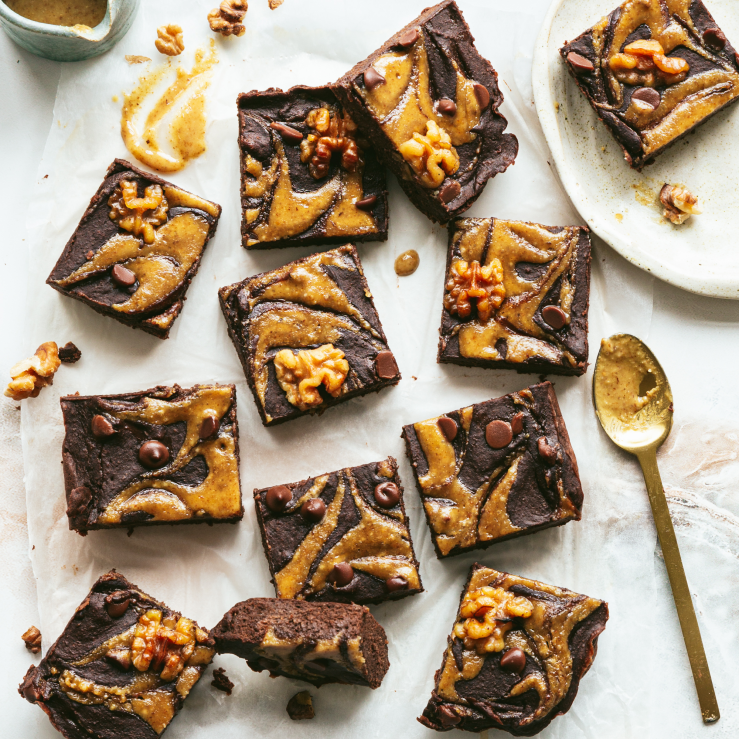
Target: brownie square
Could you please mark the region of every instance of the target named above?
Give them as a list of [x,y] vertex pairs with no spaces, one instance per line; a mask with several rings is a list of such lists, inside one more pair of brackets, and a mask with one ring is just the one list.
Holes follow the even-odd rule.
[[541,731],[557,716],[567,712],[575,699],[580,681],[592,664],[597,651],[597,641],[608,620],[608,605],[603,601],[533,580],[497,571],[480,564],[473,564],[463,592],[460,605],[430,700],[419,720],[424,725],[438,731],[447,731],[453,728],[478,733],[491,728],[500,729],[516,736],[531,736]]
[[274,270],[257,275],[219,290],[221,305],[229,330],[265,427],[303,415],[319,411],[348,399],[398,383],[401,377],[379,320],[355,247],[348,245],[301,259]]
[[328,86],[316,88],[296,86],[286,92],[273,88],[263,92],[252,92],[238,96],[239,138],[241,165],[242,242],[246,249],[256,249],[323,244],[328,246],[350,242],[387,240],[388,212],[385,173],[369,141],[358,132],[353,121]]
[[81,301],[98,312],[163,339],[167,338],[172,325],[182,309],[186,292],[199,267],[203,252],[215,232],[222,207],[135,167],[125,160],[115,159],[46,282],[63,294]]
[[452,556],[581,518],[583,495],[576,460],[552,384],[544,382],[519,391],[405,427],[402,432],[438,557]]
[[308,682],[318,687],[328,683],[343,683],[378,688],[389,667],[387,638],[384,630],[366,607],[353,604],[335,603],[313,603],[304,601],[267,598],[253,598],[235,605],[211,632],[218,653],[234,654],[246,660],[249,667],[256,672],[269,671],[271,677],[279,675]]
[[231,385],[204,385],[186,389],[162,386],[136,393],[101,396],[70,395],[60,398],[65,427],[63,460],[69,527],[83,535],[94,529],[162,524],[236,522],[243,517],[239,476],[239,453],[235,387]]
[[587,227],[551,227],[494,218],[477,219],[460,218],[449,225],[449,244],[438,356],[438,362],[501,369],[514,369],[521,372],[581,375],[587,370],[591,243]]
[[406,597],[423,591],[403,500],[403,492],[395,458],[389,457],[383,461],[341,470],[287,485],[281,485],[254,491],[256,509],[265,553],[278,597],[312,601],[331,601],[370,604]]
[[508,121],[497,111],[503,100],[493,66],[477,52],[472,34],[454,0],[447,0],[428,9],[335,83],[333,90],[374,146],[379,158],[396,176],[401,186],[417,208],[431,219],[443,223],[467,209],[481,193],[488,179],[504,171],[513,164],[518,151],[516,136],[503,133]]
[[739,56],[701,0],[670,2],[663,0],[628,0],[572,42],[566,42],[560,53],[579,88],[622,149],[629,165],[639,171],[667,148],[720,110],[735,102],[739,96]]
[[146,594],[120,574],[111,571],[96,582],[58,639],[38,666],[30,666],[18,692],[30,702],[38,704],[48,715],[53,726],[67,739],[156,739],[164,732],[211,661],[214,653],[212,640],[206,630]]

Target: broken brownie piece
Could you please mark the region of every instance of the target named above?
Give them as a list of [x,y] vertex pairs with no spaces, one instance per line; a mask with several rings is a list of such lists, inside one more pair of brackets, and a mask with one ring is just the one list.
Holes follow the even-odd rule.
[[565,43],[560,52],[577,85],[623,150],[627,163],[639,171],[669,146],[719,111],[739,98],[739,56],[701,0],[628,0],[572,42]]
[[497,542],[580,519],[583,497],[576,459],[552,385],[545,382],[520,391],[405,427],[402,433],[414,471],[438,558],[487,547]]
[[386,633],[366,607],[353,604],[333,603],[312,603],[304,601],[266,598],[253,598],[235,605],[211,632],[218,653],[230,653],[246,659],[250,668],[257,672],[268,670],[271,675],[280,675],[305,681],[317,686],[329,683],[346,683],[378,688],[389,667]]
[[592,664],[597,650],[597,640],[608,619],[608,605],[600,600],[475,564],[471,569],[441,668],[436,674],[432,696],[419,721],[427,727],[440,731],[458,729],[478,733],[493,727],[517,736],[531,736],[541,731],[557,716],[569,711],[577,693],[580,681]]
[[204,385],[186,389],[160,386],[143,392],[104,396],[67,395],[60,399],[65,426],[63,464],[70,529],[84,535],[88,530],[158,524],[236,522],[243,516],[240,490],[238,436],[235,387],[231,385]]
[[384,169],[378,162],[371,144],[359,134],[354,123],[328,87],[313,88],[297,85],[286,92],[276,89],[239,95],[238,102],[241,162],[242,242],[247,249],[386,240],[388,227],[387,198]]
[[46,282],[63,294],[81,301],[97,311],[133,328],[138,328],[165,340],[182,307],[187,289],[198,269],[204,249],[215,232],[221,207],[138,168],[123,160],[115,159]]
[[212,659],[214,652],[208,632],[194,622],[155,600],[114,570],[97,581],[60,636],[37,667],[30,667],[18,691],[29,702],[38,704],[48,715],[53,726],[68,739],[157,739],[168,726]]
[[446,0],[428,9],[335,83],[333,89],[364,133],[368,136],[382,162],[396,175],[401,186],[417,208],[431,219],[443,223],[467,209],[481,193],[488,179],[504,171],[514,162],[519,147],[515,136],[503,133],[508,121],[497,111],[503,100],[494,68],[477,52],[472,34],[454,0]]
[[551,227],[494,218],[459,218],[449,225],[449,244],[438,357],[439,362],[481,367],[514,369],[521,372],[581,375],[587,370],[588,350],[588,315],[590,284],[591,242],[587,227]]
[[73,342],[69,342],[59,349],[58,354],[59,358],[62,363],[73,364],[77,362],[81,357],[81,351]]
[[379,462],[341,470],[299,482],[255,491],[254,496],[264,549],[278,597],[314,601],[335,601],[369,604],[406,597],[423,591],[410,534],[396,460],[391,457]]
[[260,274],[219,290],[220,301],[232,341],[238,353],[264,425],[272,425],[334,405],[350,398],[397,384],[401,376],[379,320],[355,247],[348,244],[337,249],[301,259],[269,272]]

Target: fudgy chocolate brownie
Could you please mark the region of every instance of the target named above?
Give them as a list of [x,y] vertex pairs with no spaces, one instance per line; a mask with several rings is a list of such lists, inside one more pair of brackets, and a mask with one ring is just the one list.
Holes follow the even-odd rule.
[[322,244],[342,244],[348,241],[383,241],[387,239],[388,217],[385,173],[368,140],[363,137],[328,87],[312,88],[297,85],[286,92],[278,89],[242,94],[238,99],[241,163],[242,241],[246,249],[257,249]]
[[212,659],[214,653],[212,640],[206,630],[146,594],[115,571],[111,571],[96,582],[58,639],[38,666],[31,666],[18,690],[29,702],[38,704],[48,715],[54,727],[68,739],[157,739],[168,726]]
[[497,542],[580,519],[583,497],[576,459],[552,385],[545,382],[511,394],[405,427],[402,434],[414,472],[438,558],[487,547]]
[[589,230],[584,227],[547,227],[536,224],[491,218],[478,219],[460,218],[449,224],[449,242],[438,357],[439,362],[528,372],[580,375],[586,371],[588,356],[588,318],[591,253]]
[[211,632],[217,652],[234,654],[247,660],[248,667],[257,672],[268,670],[271,675],[280,675],[305,681],[317,686],[329,683],[346,683],[378,688],[389,667],[386,633],[366,607],[353,604],[333,603],[312,603],[304,601],[266,598],[253,598],[235,605]]
[[272,425],[334,405],[350,398],[397,384],[401,376],[378,317],[355,247],[347,245],[337,249],[301,259],[269,272],[260,274],[219,290],[221,306],[228,325],[230,336],[239,356],[264,425]]
[[281,485],[254,491],[255,502],[265,553],[278,597],[314,601],[333,601],[371,604],[415,594],[423,591],[411,538],[396,460],[390,457],[383,461],[341,470],[287,485]]
[[573,41],[565,43],[560,52],[576,83],[623,150],[627,163],[639,171],[669,146],[719,111],[739,98],[739,56],[701,0],[628,0]]
[[503,100],[494,68],[477,51],[469,28],[455,2],[446,0],[428,9],[334,84],[334,91],[374,147],[380,159],[395,175],[408,196],[420,211],[435,221],[444,222],[466,210],[480,195],[488,179],[504,171],[513,164],[518,151],[516,136],[503,133],[508,121],[497,111]]
[[216,229],[221,207],[140,169],[123,160],[115,159],[46,282],[63,294],[81,301],[100,313],[164,339],[182,309],[187,288],[198,270],[203,252]]
[[431,698],[419,721],[428,727],[440,731],[459,729],[477,733],[492,728],[504,730],[516,736],[531,736],[541,731],[557,716],[568,712],[577,693],[580,681],[596,656],[598,635],[605,629],[609,609],[605,602],[550,585],[497,571],[475,563],[464,589],[458,614],[435,683]]
[[235,387],[231,385],[207,385],[184,389],[176,385],[172,387],[161,386],[137,393],[102,396],[69,395],[60,399],[65,426],[63,464],[70,529],[83,534],[92,529],[139,526],[156,524],[234,522],[243,517],[239,476],[239,458]]

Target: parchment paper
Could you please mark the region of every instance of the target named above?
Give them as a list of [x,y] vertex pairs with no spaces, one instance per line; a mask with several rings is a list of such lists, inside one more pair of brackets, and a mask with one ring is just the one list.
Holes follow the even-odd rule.
[[[188,54],[210,37],[202,3],[161,0],[143,5],[129,36],[101,59],[65,66],[32,212],[30,303],[17,317],[26,321],[29,353],[44,340],[74,341],[84,353],[78,365],[61,367],[53,386],[23,405],[22,421],[32,563],[38,583],[44,649],[50,647],[96,577],[113,567],[166,603],[211,628],[237,600],[274,594],[259,541],[251,490],[393,455],[399,460],[425,594],[371,609],[388,632],[391,668],[379,690],[334,685],[313,691],[317,717],[294,725],[284,712],[288,698],[306,685],[251,672],[237,657],[217,657],[237,686],[229,699],[202,680],[169,731],[169,738],[279,737],[290,731],[309,737],[430,737],[416,721],[428,698],[469,566],[476,561],[608,600],[612,614],[593,667],[583,680],[573,709],[541,735],[550,739],[733,736],[739,731],[737,678],[739,509],[736,500],[737,398],[709,390],[718,370],[694,362],[693,348],[680,343],[679,326],[652,327],[652,278],[621,261],[602,243],[595,243],[591,312],[591,361],[601,337],[621,329],[648,339],[674,382],[677,427],[660,457],[723,715],[719,725],[704,729],[643,485],[635,460],[616,450],[599,430],[590,402],[591,376],[556,380],[556,389],[578,459],[586,495],[583,520],[470,555],[437,562],[399,435],[403,425],[522,388],[537,377],[435,364],[447,234],[414,209],[390,176],[390,240],[361,246],[359,250],[378,310],[404,378],[397,387],[273,429],[263,429],[218,307],[216,288],[307,254],[308,249],[247,253],[240,247],[236,99],[238,92],[300,83],[319,84],[335,79],[423,9],[423,0],[361,3],[291,0],[272,13],[264,0],[251,0],[243,39],[216,40],[220,61],[208,92],[208,152],[171,180],[224,205],[223,217],[168,342],[132,330],[56,293],[43,283],[114,156],[128,156],[119,134],[120,98],[144,69],[126,64],[125,54],[143,54],[163,63],[153,46],[156,27],[169,21],[183,25]],[[68,530],[60,459],[63,430],[58,398],[64,393],[121,393],[176,382],[184,386],[208,381],[235,382],[238,388],[245,518],[239,526],[201,526],[91,532],[85,539]],[[530,84],[531,52],[547,2],[461,1],[481,51],[497,69],[505,99],[502,109],[521,144],[516,165],[489,184],[469,215],[509,217],[556,225],[580,222],[553,174],[533,106]],[[420,253],[421,267],[411,278],[395,277],[393,258],[411,246]],[[736,367],[737,349],[728,332],[724,360]],[[719,309],[702,316],[706,323],[722,321]],[[37,736],[57,736],[48,725]]]

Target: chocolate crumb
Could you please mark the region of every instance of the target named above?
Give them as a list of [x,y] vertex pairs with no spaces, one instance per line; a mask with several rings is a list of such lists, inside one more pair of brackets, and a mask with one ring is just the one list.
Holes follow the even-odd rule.
[[213,671],[213,680],[211,681],[211,685],[218,690],[224,692],[229,696],[231,695],[234,687],[234,683],[227,676],[224,668],[219,668]]
[[58,353],[60,361],[64,363],[73,364],[77,362],[81,357],[81,351],[74,343],[68,342],[67,344],[60,348]]
[[303,691],[294,695],[289,701],[286,708],[288,714],[292,720],[314,719],[315,714],[312,702],[312,697],[308,691]]
[[37,627],[31,626],[22,636],[22,638],[25,643],[26,648],[34,654],[38,654],[41,649],[41,645],[42,637],[41,633]]

